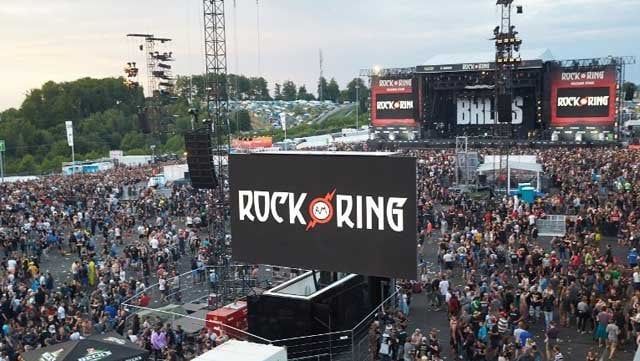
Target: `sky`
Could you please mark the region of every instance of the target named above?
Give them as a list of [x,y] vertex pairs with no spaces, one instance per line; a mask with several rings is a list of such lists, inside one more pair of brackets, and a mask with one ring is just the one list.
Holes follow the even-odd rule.
[[[488,39],[499,20],[499,13],[494,0],[313,0],[258,0],[238,0],[235,9],[232,0],[226,0],[228,72],[264,76],[272,85],[289,80],[306,85],[309,91],[315,92],[319,69],[319,49],[323,52],[325,78],[335,77],[342,87],[363,69],[375,66],[400,67],[415,66],[438,54],[492,51],[492,44]],[[203,73],[202,0],[0,0],[0,110],[20,105],[29,89],[40,87],[46,80],[70,81],[83,77],[123,76],[123,67],[128,60],[144,64],[144,54],[137,49],[139,42],[126,37],[126,33],[147,33],[174,39],[169,48],[176,58],[174,69],[177,74]],[[514,15],[513,21],[523,40],[522,48],[549,49],[556,59],[588,58],[612,55],[639,55],[635,37],[640,31],[640,0],[515,0],[524,6],[524,15]],[[640,82],[640,65],[631,65],[626,72],[628,80]]]

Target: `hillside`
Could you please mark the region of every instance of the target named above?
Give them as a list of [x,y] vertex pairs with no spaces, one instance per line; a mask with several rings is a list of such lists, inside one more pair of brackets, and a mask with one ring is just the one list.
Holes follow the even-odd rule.
[[[76,161],[107,157],[110,150],[121,150],[130,155],[151,153],[150,145],[155,145],[155,153],[182,153],[184,149],[184,133],[190,129],[191,119],[188,109],[196,107],[202,120],[206,113],[203,108],[204,80],[202,76],[178,77],[176,98],[144,98],[141,88],[130,89],[124,86],[122,77],[101,79],[83,78],[75,81],[58,83],[50,81],[38,89],[31,89],[18,109],[13,108],[0,112],[0,140],[6,140],[5,175],[33,175],[59,172],[62,162],[71,161],[71,149],[66,142],[65,121],[73,121]],[[289,138],[339,131],[342,127],[355,127],[355,105],[338,105],[344,101],[355,101],[355,84],[359,81],[361,90],[366,88],[361,79],[355,79],[341,92],[333,79],[328,86],[334,85],[334,101],[317,102],[302,85],[298,90],[293,82],[286,82],[281,95],[276,88],[275,98],[270,97],[267,81],[263,78],[249,78],[230,74],[229,91],[241,100],[231,101],[230,131],[237,134],[273,134],[276,140],[284,138],[284,132],[278,129],[280,113],[286,113]],[[364,105],[368,91],[361,91],[360,96]],[[360,124],[366,121],[366,116],[361,113]],[[266,130],[253,131],[262,128]]]
[[[29,92],[19,109],[9,109],[0,113],[0,138],[6,141],[5,166],[5,174],[36,174],[59,171],[62,162],[71,160],[71,150],[66,141],[65,121],[70,120],[74,123],[74,135],[76,160],[92,159],[107,156],[110,149],[121,149],[130,154],[150,154],[149,145],[156,144],[160,152],[181,150],[183,146],[182,136],[175,134],[164,134],[156,135],[144,134],[138,112],[151,104],[146,104],[141,89],[129,89],[123,86],[122,79],[113,78],[99,79],[84,78],[76,81],[63,83],[47,82],[39,89],[34,89]],[[156,107],[160,116],[165,113],[176,114],[186,114],[186,104],[177,103],[173,105]],[[186,122],[182,118],[183,127],[189,125],[187,116]]]

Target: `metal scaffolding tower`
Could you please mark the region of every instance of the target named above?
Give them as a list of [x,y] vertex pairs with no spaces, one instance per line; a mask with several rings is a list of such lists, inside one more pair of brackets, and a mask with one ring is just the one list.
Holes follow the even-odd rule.
[[[224,159],[226,155],[230,154],[230,138],[228,88],[227,81],[227,58],[225,22],[224,0],[203,0],[204,28],[205,56],[205,86],[207,110],[208,117],[204,122],[209,132],[213,132],[214,152],[216,158],[218,173],[218,191],[217,216],[211,220],[211,233],[216,245],[216,256],[218,266],[223,266],[218,276],[221,287],[219,301],[226,302],[231,296],[231,290],[227,285],[227,280],[233,276],[230,266],[230,252],[229,244],[226,234],[226,221],[228,217],[228,201],[226,196]],[[226,147],[224,137],[225,127],[227,132]]]
[[[205,52],[205,81],[206,97],[208,117],[206,121],[209,125],[215,136],[215,147],[218,155],[222,155],[228,152],[230,145],[230,141],[227,142],[227,150],[224,149],[224,141],[223,137],[224,129],[227,128],[227,136],[230,136],[229,130],[228,113],[229,108],[227,79],[227,59],[225,25],[224,0],[203,0],[204,10],[204,30]],[[221,188],[225,184],[222,180],[219,183]]]

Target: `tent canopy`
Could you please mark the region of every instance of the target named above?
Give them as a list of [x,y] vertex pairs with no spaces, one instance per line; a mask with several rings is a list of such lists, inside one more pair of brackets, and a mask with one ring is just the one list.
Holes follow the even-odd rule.
[[118,334],[112,333],[109,334],[93,336],[83,340],[66,342],[24,353],[23,357],[27,361],[133,361],[143,361],[147,360],[148,354],[147,350],[140,348],[136,345],[128,341]]
[[282,361],[287,361],[287,354],[285,348],[271,345],[267,345],[235,340],[230,340],[192,360],[193,361],[259,361],[263,360]]
[[477,171],[483,173],[493,171],[500,169],[506,169],[508,167],[513,170],[520,170],[529,171],[537,173],[542,173],[543,169],[541,164],[537,163],[536,156],[527,155],[515,156],[496,156],[490,155],[484,157],[484,162],[479,167]]

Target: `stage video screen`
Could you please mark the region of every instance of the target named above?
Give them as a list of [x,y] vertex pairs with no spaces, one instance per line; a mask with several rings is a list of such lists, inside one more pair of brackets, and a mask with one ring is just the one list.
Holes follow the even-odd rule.
[[609,116],[609,103],[611,100],[610,89],[607,87],[600,87],[598,88],[562,88],[558,89],[557,102],[557,117],[605,117]]

